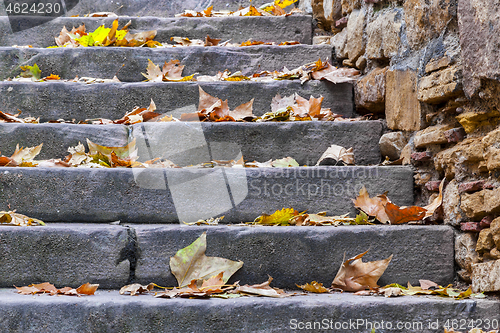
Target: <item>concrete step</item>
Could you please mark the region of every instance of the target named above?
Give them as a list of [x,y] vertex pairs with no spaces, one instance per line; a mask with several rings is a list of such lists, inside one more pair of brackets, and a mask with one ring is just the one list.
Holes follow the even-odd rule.
[[224,223],[253,221],[260,213],[271,213],[284,207],[292,207],[299,211],[319,212],[324,211],[336,215],[355,212],[351,199],[355,198],[362,186],[366,186],[371,195],[387,192],[393,203],[401,206],[413,204],[413,171],[407,167],[369,167],[357,166],[350,167],[243,168],[140,169],[30,168],[0,168],[0,210],[15,209],[19,212],[45,221],[76,222],[108,222],[113,221],[151,223],[190,221],[225,215]]
[[72,79],[76,76],[83,77],[111,78],[116,74],[119,79],[124,82],[133,82],[144,81],[144,76],[140,73],[145,73],[149,59],[156,64],[162,64],[166,61],[177,59],[185,66],[183,75],[187,76],[197,72],[206,75],[214,75],[226,69],[232,72],[240,71],[247,76],[264,70],[281,70],[284,66],[291,70],[306,63],[317,61],[319,57],[324,60],[332,57],[332,45],[303,45],[281,46],[258,45],[241,48],[211,47],[159,48],[92,47],[78,48],[61,48],[51,49],[31,48],[25,49],[6,47],[0,47],[0,81],[20,74],[20,66],[37,64],[42,72],[42,76],[56,74],[65,79]]
[[482,327],[498,328],[498,314],[500,310],[500,302],[491,299],[459,300],[431,297],[410,296],[395,298],[368,296],[356,296],[349,293],[322,294],[284,298],[248,297],[227,300],[221,299],[164,299],[141,295],[135,297],[119,295],[117,291],[97,291],[96,295],[87,297],[52,296],[44,295],[35,297],[15,294],[13,289],[0,289],[0,309],[2,313],[2,327],[9,332],[175,332],[295,332],[301,330],[320,332],[362,332],[393,333],[419,332],[426,333],[442,333],[447,323],[461,332],[467,332],[470,324]]
[[[67,13],[60,12],[65,16],[79,15],[82,16],[89,13],[102,12],[113,12],[119,15],[136,16],[157,16],[164,17],[173,16],[186,10],[202,11],[210,6],[214,6],[214,10],[228,10],[235,11],[241,6],[246,7],[251,3],[247,0],[158,0],[154,1],[144,0],[122,0],[119,2],[88,0],[65,0]],[[270,2],[266,0],[253,0],[252,5],[257,6]],[[0,5],[0,16],[7,16],[3,2]],[[294,7],[290,6],[287,10]]]
[[[133,17],[124,16],[119,18],[119,27],[124,26],[129,20],[133,21],[130,27],[130,33],[153,30],[157,30],[156,41],[163,43],[170,43],[171,36],[187,37],[191,39],[204,39],[208,35],[213,38],[219,38],[223,42],[230,39],[232,43],[241,43],[250,39],[268,42],[298,41],[303,44],[312,44],[312,16],[293,15],[286,17],[231,17],[197,18]],[[12,33],[8,16],[0,16],[0,46],[25,45],[31,45],[35,47],[47,47],[56,45],[54,37],[58,36],[64,25],[69,31],[73,26],[77,27],[84,23],[88,32],[92,32],[101,25],[111,27],[114,18],[83,18],[60,17],[41,25],[37,26],[30,29]]]
[[379,281],[379,285],[394,283],[418,285],[418,279],[428,279],[443,285],[453,282],[454,274],[453,229],[447,226],[421,226],[401,225],[397,226],[283,227],[205,226],[167,225],[138,225],[64,224],[52,223],[45,227],[23,228],[7,226],[0,228],[0,249],[3,254],[0,263],[0,287],[19,286],[48,281],[59,286],[78,286],[87,282],[100,284],[100,288],[119,288],[131,281],[146,284],[153,282],[163,286],[176,286],[177,282],[169,269],[169,258],[179,250],[194,242],[203,232],[207,232],[207,255],[243,261],[243,266],[229,281],[239,281],[243,284],[254,284],[266,281],[269,275],[274,278],[272,285],[281,288],[298,289],[295,284],[303,284],[316,280],[329,287],[345,257],[351,257],[370,249],[362,260],[367,261],[384,259],[393,254],[393,259]]
[[273,97],[277,95],[288,96],[297,93],[304,98],[324,96],[323,107],[331,108],[332,112],[348,117],[354,116],[353,93],[352,84],[348,83],[336,84],[326,81],[311,80],[301,85],[298,80],[285,80],[266,83],[256,82],[170,82],[112,83],[90,84],[54,82],[0,82],[0,111],[16,114],[18,109],[22,111],[22,117],[32,116],[40,118],[42,122],[63,118],[69,120],[74,119],[78,121],[87,119],[98,118],[118,119],[137,106],[147,107],[152,97],[157,107],[157,112],[180,112],[189,112],[189,108],[197,110],[199,95],[198,85],[211,95],[228,101],[231,109],[254,98],[253,110],[255,115],[261,115],[271,111],[270,105]]
[[214,160],[237,160],[242,155],[245,160],[264,162],[270,159],[293,157],[301,165],[314,166],[326,149],[334,144],[348,148],[353,146],[356,165],[378,164],[381,160],[378,142],[383,130],[383,124],[378,121],[332,122],[310,121],[312,122],[218,123],[180,122],[137,124],[129,127],[122,125],[86,125],[46,123],[42,124],[29,124],[7,123],[0,124],[0,151],[8,157],[13,153],[17,144],[24,147],[31,147],[44,144],[38,159],[62,158],[68,155],[67,148],[76,146],[80,142],[86,145],[86,138],[101,145],[116,147],[124,146],[135,138],[140,162],[160,157],[168,159],[180,166],[194,165]]

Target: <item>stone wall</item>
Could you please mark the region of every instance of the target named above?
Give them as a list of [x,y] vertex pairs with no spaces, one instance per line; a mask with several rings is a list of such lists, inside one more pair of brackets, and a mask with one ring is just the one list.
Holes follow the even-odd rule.
[[310,9],[316,18],[326,37],[315,39],[329,42],[335,47],[334,62],[338,65],[354,67],[364,73],[355,86],[355,100],[358,113],[386,119],[389,131],[381,140],[381,152],[389,158],[412,166],[415,171],[416,205],[424,205],[437,196],[440,180],[446,179],[442,212],[434,216],[430,223],[443,223],[451,225],[457,230],[456,243],[456,257],[458,276],[467,282],[471,282],[475,290],[500,291],[500,54],[500,2],[488,0],[302,0],[301,7]]

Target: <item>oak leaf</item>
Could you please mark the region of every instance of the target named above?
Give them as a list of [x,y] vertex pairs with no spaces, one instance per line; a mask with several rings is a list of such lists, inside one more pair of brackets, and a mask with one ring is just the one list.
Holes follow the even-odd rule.
[[332,288],[338,288],[346,291],[350,291],[354,292],[372,288],[378,288],[377,282],[384,272],[392,259],[392,255],[386,259],[382,260],[367,262],[362,262],[362,258],[368,251],[367,251],[347,260],[342,263],[338,272],[332,283]]
[[205,255],[206,247],[206,231],[201,236],[190,245],[178,251],[175,256],[170,258],[170,268],[172,273],[176,278],[180,287],[186,286],[193,280],[203,279],[211,277],[216,274],[223,272],[223,280],[225,284],[233,274],[242,267],[243,263],[242,261],[234,261],[227,259],[216,257],[208,257]]

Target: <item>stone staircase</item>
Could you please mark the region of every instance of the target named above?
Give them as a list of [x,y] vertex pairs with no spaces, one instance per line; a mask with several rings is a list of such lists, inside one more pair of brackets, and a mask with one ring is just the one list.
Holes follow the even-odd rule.
[[[395,255],[378,284],[418,284],[418,279],[428,279],[444,286],[454,281],[454,230],[446,226],[245,227],[229,225],[252,220],[259,215],[285,207],[337,215],[355,212],[351,200],[363,184],[372,195],[386,192],[396,205],[413,205],[413,174],[410,167],[380,166],[378,141],[385,128],[380,121],[347,122],[195,123],[143,123],[134,125],[0,124],[0,151],[6,155],[13,152],[16,144],[27,147],[44,143],[39,159],[62,158],[67,148],[89,140],[105,146],[123,146],[135,138],[142,161],[161,156],[181,165],[239,158],[262,161],[291,156],[303,167],[292,168],[136,169],[0,168],[0,210],[16,209],[20,213],[45,220],[49,225],[38,228],[0,227],[0,326],[2,332],[212,332],[216,331],[261,332],[296,331],[308,323],[322,322],[311,331],[371,332],[370,323],[380,332],[442,332],[446,320],[494,319],[498,316],[499,304],[490,300],[456,300],[425,297],[364,297],[338,293],[285,298],[191,299],[157,299],[150,296],[126,297],[116,291],[128,282],[155,283],[165,286],[177,285],[167,263],[176,251],[192,243],[203,231],[207,231],[207,254],[245,262],[231,280],[247,284],[261,283],[273,276],[273,286],[289,289],[314,280],[329,286],[345,255],[349,257],[370,249],[364,260],[376,260]],[[323,106],[347,117],[354,116],[352,85],[313,80],[301,85],[298,81],[197,83],[193,82],[154,83],[142,82],[148,59],[158,63],[178,58],[185,67],[185,76],[197,72],[210,76],[225,69],[247,73],[293,67],[332,56],[331,45],[312,45],[312,18],[308,16],[282,17],[181,18],[163,17],[132,17],[132,30],[158,29],[158,41],[165,42],[173,35],[201,38],[207,36],[243,41],[252,38],[276,41],[297,40],[310,45],[155,49],[141,48],[101,48],[47,49],[64,24],[69,27],[85,22],[90,31],[102,24],[111,25],[111,18],[57,18],[44,25],[13,34],[0,34],[0,80],[17,74],[20,66],[38,64],[44,75],[57,74],[66,80],[78,75],[111,79],[116,73],[121,83],[86,84],[65,82],[0,82],[0,111],[12,113],[21,108],[24,116],[40,117],[42,122],[54,119],[120,118],[136,105],[147,106],[153,97],[159,112],[175,114],[196,109],[199,86],[212,95],[238,105],[255,97],[254,115],[266,113],[274,95],[325,96]],[[48,281],[59,287],[89,282],[101,284],[95,296],[77,298],[17,295],[12,287]],[[357,166],[313,166],[331,143],[353,148]],[[185,226],[179,221],[192,221],[224,215],[224,226]],[[8,31],[8,21],[0,16],[0,31]],[[34,45],[32,49],[11,48],[13,43]],[[150,13],[156,15],[161,6],[156,4]],[[78,6],[85,9],[88,1],[81,1]],[[120,22],[127,22],[130,17],[120,17]]]

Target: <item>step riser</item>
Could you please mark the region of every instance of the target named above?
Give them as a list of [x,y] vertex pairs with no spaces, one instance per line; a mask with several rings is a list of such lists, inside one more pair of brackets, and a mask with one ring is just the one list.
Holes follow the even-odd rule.
[[[216,160],[238,160],[241,154],[246,161],[255,161],[263,162],[273,159],[292,157],[301,165],[313,166],[330,145],[335,144],[348,148],[353,146],[356,165],[377,164],[380,160],[380,155],[378,142],[382,132],[382,122],[327,122],[251,123],[185,123],[181,122],[136,124],[131,126],[117,125],[32,124],[0,124],[0,151],[8,157],[13,153],[17,144],[23,147],[32,147],[44,143],[37,160],[65,157],[68,153],[67,148],[76,146],[80,142],[86,146],[86,139],[101,145],[116,147],[124,146],[135,137],[139,160],[143,162],[159,157],[165,158],[180,166],[189,166]],[[360,137],[361,132],[367,133]]]
[[[231,39],[231,43],[241,43],[250,39],[268,42],[298,41],[303,44],[312,44],[312,16],[290,16],[288,17],[238,17],[216,18],[155,18],[119,17],[119,24],[121,29],[129,20],[133,21],[130,27],[130,33],[153,30],[157,30],[156,41],[163,43],[172,43],[169,38],[175,36],[204,40],[207,34],[214,38],[219,38],[222,42]],[[4,46],[21,45],[31,45],[35,47],[47,47],[56,45],[54,37],[59,36],[60,32],[65,25],[69,31],[73,27],[78,27],[84,22],[88,33],[103,25],[110,28],[115,18],[75,18],[61,17],[44,24],[28,30],[12,33],[8,17],[0,17],[0,45]]]
[[413,201],[413,174],[410,168],[402,167],[310,167],[306,168],[283,168],[237,169],[233,168],[199,169],[113,169],[21,168],[0,168],[0,209],[8,210],[9,206],[21,213],[47,221],[76,222],[106,222],[113,221],[150,223],[161,222],[194,221],[220,215],[225,215],[224,223],[251,221],[263,212],[271,213],[284,207],[292,207],[299,211],[319,212],[324,211],[336,215],[355,212],[351,201],[364,184],[372,195],[388,192],[388,196],[398,205],[411,205]]
[[[163,286],[177,286],[176,278],[170,272],[169,259],[179,250],[194,242],[203,232],[207,232],[207,255],[243,261],[244,265],[230,281],[239,281],[243,284],[254,284],[266,281],[269,274],[274,278],[273,285],[282,288],[297,289],[296,284],[304,284],[315,280],[329,287],[340,266],[345,255],[350,257],[370,249],[363,261],[382,260],[393,254],[392,261],[379,281],[379,285],[394,283],[418,285],[418,279],[428,279],[443,285],[452,284],[454,276],[453,255],[453,229],[443,226],[426,227],[412,226],[357,226],[335,227],[234,227],[222,226],[206,227],[171,225],[153,226],[131,225],[127,227],[104,225],[99,226],[72,224],[51,224],[47,227],[31,228],[1,227],[0,232],[0,249],[4,255],[0,264],[0,287],[8,287],[48,281],[57,285],[78,285],[88,282],[101,284],[101,288],[120,288],[127,283],[129,276],[139,283],[146,284],[153,282]],[[135,268],[130,269],[129,262],[137,259]]]
[[[460,301],[435,298],[415,297],[386,298],[382,297],[364,297],[342,294],[293,297],[281,299],[275,299],[263,297],[241,298],[235,300],[213,299],[156,299],[151,296],[121,296],[116,292],[103,292],[99,295],[88,297],[52,297],[45,295],[38,297],[17,295],[11,290],[1,290],[2,300],[0,308],[3,314],[1,321],[3,328],[9,332],[161,332],[295,332],[299,330],[311,331],[346,332],[370,332],[372,328],[376,328],[376,333],[405,332],[442,333],[446,322],[450,325],[454,323],[465,332],[469,329],[469,323],[473,323],[485,328],[485,322],[494,323],[498,329],[498,315],[500,308],[498,302],[485,300],[464,300]],[[325,322],[327,326],[318,326]],[[314,329],[314,322],[319,322]],[[390,322],[391,329],[387,329]]]
[[[259,116],[271,110],[270,106],[273,98],[279,93],[282,97],[297,93],[308,100],[311,95],[315,97],[324,96],[322,106],[346,117],[352,117],[354,113],[352,85],[348,83],[338,84],[322,81],[309,81],[302,85],[297,81],[277,81],[269,83],[247,82],[219,82],[213,83],[193,82],[135,83],[114,83],[90,84],[53,82],[41,83],[0,82],[0,111],[17,114],[19,108],[22,112],[21,117],[33,116],[39,118],[43,122],[62,118],[67,120],[76,119],[77,121],[96,118],[120,119],[126,112],[132,111],[135,106],[147,107],[153,98],[159,113],[169,112],[173,113],[188,112],[192,109],[197,109],[199,98],[199,85],[206,92],[223,100],[228,99],[229,106],[232,110],[239,105],[255,98],[253,106],[254,114]],[[57,95],[57,99],[52,98]]]
[[313,46],[309,45],[296,45],[292,46],[254,46],[242,48],[216,48],[194,47],[163,49],[103,47],[44,49],[32,49],[0,48],[0,81],[20,74],[19,66],[37,64],[42,71],[42,76],[56,74],[65,79],[72,79],[76,76],[83,77],[111,78],[117,73],[117,77],[124,82],[133,82],[144,81],[144,77],[141,72],[145,74],[149,59],[156,64],[162,64],[173,59],[177,59],[185,66],[183,75],[190,75],[197,72],[206,75],[214,75],[226,69],[232,72],[241,71],[247,75],[266,70],[281,70],[284,66],[291,70],[306,63],[317,61],[319,57],[323,60],[332,57],[332,47],[328,45]]

